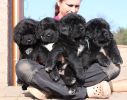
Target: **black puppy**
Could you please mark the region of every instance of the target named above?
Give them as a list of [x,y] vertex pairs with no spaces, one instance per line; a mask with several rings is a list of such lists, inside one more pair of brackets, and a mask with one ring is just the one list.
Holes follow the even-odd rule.
[[42,19],[37,26],[36,31],[36,37],[38,41],[39,39],[39,43],[40,42],[44,45],[51,43],[54,43],[58,40],[59,34],[58,28],[59,22],[53,18],[49,17],[45,17],[47,18]]
[[35,35],[35,30],[38,24],[38,21],[32,20],[34,19],[27,18],[22,20],[16,25],[16,27],[14,29],[14,40],[17,44],[19,48],[20,52],[20,59],[29,59],[34,60],[40,63],[40,64],[44,64],[46,61],[48,54],[49,51],[38,42]]
[[[93,19],[87,22],[86,27],[86,32],[85,39],[83,40],[87,41],[88,47],[85,48],[82,53],[79,54],[81,55],[79,55],[81,59],[82,63],[84,67],[88,67],[88,66],[96,61],[98,61],[101,65],[106,66],[108,66],[110,63],[110,58],[111,60],[114,64],[118,64],[118,65],[122,63],[123,62],[118,49],[115,41],[113,37],[113,35],[110,30],[110,26],[108,22],[102,18],[96,18],[94,19]],[[105,52],[106,56],[102,53],[101,54],[100,50],[102,47]]]
[[60,21],[60,26],[59,24],[60,30],[59,40],[53,45],[53,49],[52,50],[49,54],[49,55],[46,65],[46,70],[51,73],[51,77],[55,80],[58,80],[60,76],[59,76],[57,69],[58,69],[56,65],[57,65],[58,58],[62,55],[65,59],[67,63],[68,62],[71,66],[74,71],[75,75],[76,78],[82,82],[84,82],[85,75],[84,72],[82,64],[81,64],[77,54],[79,46],[80,38],[82,38],[85,34],[86,23],[84,18],[81,16],[77,14],[70,13],[63,17]]

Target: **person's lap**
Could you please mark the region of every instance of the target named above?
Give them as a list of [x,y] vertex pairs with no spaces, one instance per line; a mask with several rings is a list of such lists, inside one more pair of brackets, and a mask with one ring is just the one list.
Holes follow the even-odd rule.
[[20,60],[17,64],[16,69],[17,69],[16,71],[18,79],[25,83],[27,83],[29,85],[37,88],[44,91],[49,94],[57,95],[57,97],[61,96],[65,98],[72,98],[72,97],[76,99],[77,98],[84,98],[86,94],[86,88],[84,87],[78,87],[78,89],[79,91],[75,93],[77,94],[70,94],[68,93],[68,89],[65,84],[62,80],[57,81],[59,82],[54,82],[49,76],[47,72],[44,70],[44,66],[40,65],[37,63],[33,61],[24,59],[22,60]]
[[[120,68],[119,66],[115,66],[115,65],[111,63],[112,64],[108,67],[105,67],[101,66],[97,63],[95,63],[89,67],[85,72],[87,73],[85,73],[86,75],[84,87],[85,85],[86,87],[89,86],[94,85],[104,80],[109,81],[113,79],[118,76],[120,72]],[[48,80],[51,81],[52,81],[49,76],[48,73],[45,72],[44,67],[44,66],[39,64],[34,61],[32,61],[27,59],[23,59],[19,61],[16,66],[18,67],[16,67],[17,75],[19,80],[24,81],[28,83],[30,83],[31,80],[35,73],[36,73],[40,70],[42,70],[42,72],[45,79],[46,76]],[[61,84],[64,82],[60,83]]]
[[86,75],[84,87],[85,85],[86,87],[89,86],[91,86],[96,84],[102,81],[110,81],[115,78],[119,75],[121,69],[120,66],[116,66],[115,64],[111,63],[110,64],[110,65],[106,67],[102,66],[97,63],[92,64],[88,69],[87,68],[85,75],[86,73],[85,77]]
[[[74,98],[81,97],[85,97],[86,93],[86,89],[85,87],[87,87],[95,85],[100,82],[106,80],[106,81],[110,81],[112,77],[115,78],[119,73],[118,67],[113,69],[114,71],[115,72],[111,71],[110,73],[110,70],[112,70],[112,66],[111,68],[110,66],[106,68],[101,66],[97,63],[96,63],[92,65],[87,69],[85,74],[86,74],[85,82],[84,87],[81,87],[77,88],[80,90],[77,92],[77,95],[75,94],[70,95],[68,92],[68,89],[65,84],[62,80],[59,80],[57,83],[52,80],[49,76],[47,72],[45,71],[44,66],[43,66],[39,64],[34,61],[32,61],[27,59],[23,59],[19,61],[16,66],[16,71],[18,79],[22,81],[23,82],[38,88],[39,89],[43,90],[48,93],[59,95],[67,98],[71,96],[74,96]],[[114,73],[116,75],[111,75]],[[41,79],[41,83],[40,81]]]

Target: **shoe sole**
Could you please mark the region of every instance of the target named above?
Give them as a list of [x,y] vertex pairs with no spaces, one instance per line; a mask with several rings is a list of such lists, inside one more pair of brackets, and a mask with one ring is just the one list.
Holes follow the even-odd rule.
[[29,86],[27,89],[34,97],[40,100],[46,100],[46,95],[41,91],[33,87]]

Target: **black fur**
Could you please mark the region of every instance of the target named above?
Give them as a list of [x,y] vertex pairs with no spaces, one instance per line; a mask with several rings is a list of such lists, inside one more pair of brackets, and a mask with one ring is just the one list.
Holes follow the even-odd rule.
[[[69,63],[74,71],[75,75],[75,77],[79,80],[83,82],[85,77],[84,71],[77,54],[80,40],[80,38],[84,36],[85,34],[85,27],[86,29],[85,23],[86,25],[85,19],[81,16],[77,14],[71,14],[73,13],[69,14],[63,17],[60,21],[60,33],[59,40],[55,43],[47,61],[48,63],[46,65],[46,70],[50,72],[51,70],[51,74],[54,70],[54,69],[56,70],[57,58],[58,60],[59,56],[63,55],[65,58],[66,62],[70,62]],[[55,77],[56,79],[56,75],[54,78],[56,81],[58,78],[56,80]],[[59,75],[57,74],[58,76],[59,78]],[[56,73],[58,72],[54,73],[56,74]]]
[[59,23],[58,21],[53,18],[49,17],[45,17],[47,18],[42,19],[37,26],[36,31],[36,38],[43,44],[55,43],[58,39],[59,35],[58,27]]
[[48,54],[49,51],[44,47],[40,44],[36,38],[35,34],[36,30],[35,30],[38,24],[38,21],[32,20],[34,19],[26,18],[28,19],[24,19],[19,22],[14,29],[14,40],[17,44],[19,48],[20,52],[20,59],[29,59],[34,60],[40,63],[41,64],[45,64]]
[[[88,67],[91,63],[94,63],[94,61],[98,61],[101,65],[106,66],[108,66],[110,63],[109,57],[113,63],[116,64],[121,64],[123,62],[118,49],[115,41],[113,37],[113,35],[110,30],[110,26],[108,22],[102,18],[96,18],[94,19],[93,19],[87,22],[86,27],[86,35],[84,40],[87,41],[88,47],[84,49],[84,50],[80,55],[80,57],[84,67]],[[106,55],[106,56],[102,53],[100,52],[101,48],[103,49]]]
[[[111,33],[109,24],[104,19],[100,18],[96,18],[91,20],[86,24],[86,32],[84,37],[80,40],[80,44],[84,45],[84,49],[79,55],[79,57],[82,63],[82,67],[83,65],[84,69],[86,69],[94,63],[98,63],[103,66],[109,66],[111,61],[113,61],[114,64],[118,65],[122,63],[122,59],[121,57],[115,41],[113,37],[113,34]],[[70,88],[70,92],[74,92],[76,91],[76,87],[81,84],[79,83],[75,77],[73,70],[68,67],[65,70],[65,74],[63,78],[64,78],[66,85],[68,85]],[[104,53],[99,51],[102,48],[104,50],[106,55],[104,55]],[[75,81],[74,83],[72,82]],[[70,66],[69,64],[68,66]]]

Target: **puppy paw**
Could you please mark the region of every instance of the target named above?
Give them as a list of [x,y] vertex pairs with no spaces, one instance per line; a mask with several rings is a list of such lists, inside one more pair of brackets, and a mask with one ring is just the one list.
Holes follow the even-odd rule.
[[108,58],[104,58],[102,59],[98,59],[99,64],[103,66],[108,67],[110,64],[110,60]]
[[58,70],[54,70],[50,72],[49,75],[52,80],[56,82],[59,81],[60,77]]
[[79,78],[78,79],[80,83],[80,84],[84,84],[85,82],[85,77],[84,76]]
[[83,71],[78,74],[77,75],[77,79],[82,83],[86,82],[85,81],[85,72]]
[[22,90],[27,90],[27,87],[30,85],[23,84],[22,86]]
[[121,57],[112,57],[112,61],[114,64],[118,64],[119,65],[123,63],[123,61]]
[[110,59],[101,52],[99,52],[97,56],[97,60],[99,64],[105,67],[108,67],[109,66],[111,61],[110,60]]
[[75,84],[76,83],[76,79],[77,78],[73,77],[69,76],[71,77],[65,76],[64,81],[67,86],[71,86]]
[[54,69],[51,67],[45,67],[45,71],[48,72],[50,72]]
[[70,88],[68,92],[70,95],[71,93],[71,95],[76,93],[76,89],[74,88]]

